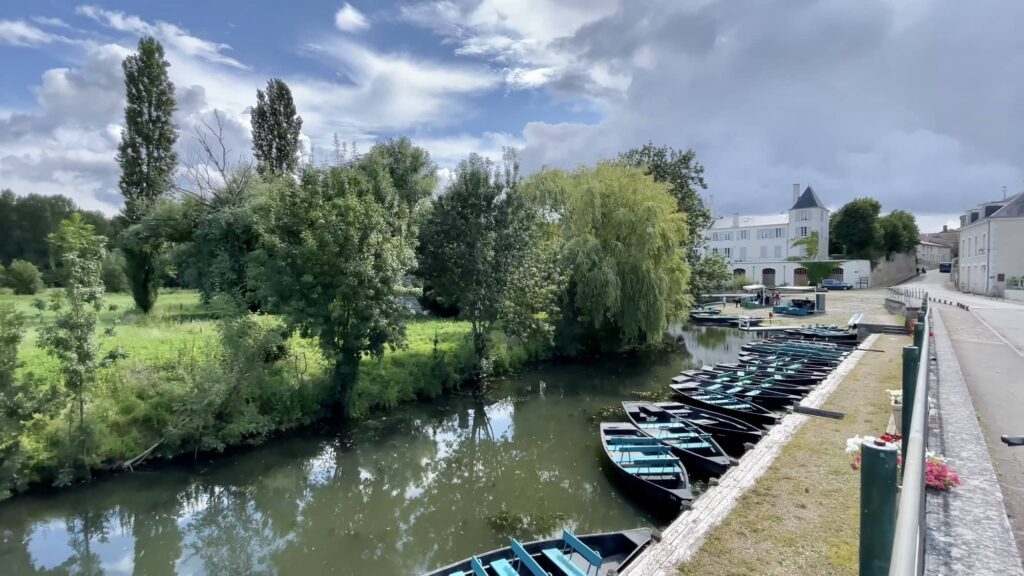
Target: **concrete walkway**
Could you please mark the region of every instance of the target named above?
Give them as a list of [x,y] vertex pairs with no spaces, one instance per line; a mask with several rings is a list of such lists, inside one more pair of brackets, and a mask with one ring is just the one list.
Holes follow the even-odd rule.
[[962,482],[961,487],[949,492],[927,491],[927,515],[926,576],[960,575],[1024,576],[1024,571],[1007,516],[1003,497],[970,396],[941,313],[932,315],[933,351],[935,362],[929,363],[935,411],[930,420],[929,449],[944,455],[958,471]]
[[953,306],[932,303],[932,309],[940,313],[965,381],[993,463],[1019,550],[1024,550],[1024,448],[1008,448],[998,439],[1002,434],[1024,435],[1024,304],[959,293],[945,283],[949,275],[932,271],[908,284],[928,289],[931,297],[963,303],[970,307],[969,311]]

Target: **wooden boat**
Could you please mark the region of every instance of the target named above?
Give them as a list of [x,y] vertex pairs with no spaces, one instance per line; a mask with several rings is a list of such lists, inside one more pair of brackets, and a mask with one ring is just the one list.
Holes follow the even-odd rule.
[[646,434],[629,423],[601,423],[600,428],[602,447],[614,473],[630,496],[647,504],[652,512],[667,517],[673,517],[690,506],[694,497],[685,467],[669,446]]
[[828,372],[823,370],[814,370],[808,367],[803,369],[767,364],[759,365],[747,365],[738,363],[717,363],[711,367],[706,367],[702,369],[723,373],[749,373],[775,377],[779,380],[790,383],[811,386],[815,385],[828,376]]
[[757,352],[769,354],[776,354],[788,356],[792,358],[814,358],[839,362],[849,353],[832,350],[828,350],[805,348],[783,344],[763,342],[752,344],[746,344],[740,347],[745,352]]
[[653,417],[661,421],[668,421],[669,416],[693,423],[712,434],[718,444],[730,454],[739,455],[744,453],[748,444],[756,444],[764,435],[764,429],[739,419],[710,410],[703,409],[676,402],[663,402],[657,403],[637,402],[636,404],[650,404],[644,409],[649,417]]
[[827,341],[852,341],[856,342],[859,338],[857,330],[842,329],[837,327],[804,327],[784,330],[784,334],[790,337],[820,339]]
[[[709,476],[720,476],[733,464],[732,460],[714,439],[711,433],[704,430],[695,424],[672,416],[648,402],[622,402],[623,407],[628,417],[635,427],[672,448],[672,452],[679,457],[689,472],[694,475],[698,469]],[[665,417],[659,419],[658,414]]]
[[744,316],[742,317],[731,318],[729,323],[734,326],[741,327],[753,327],[761,325],[763,322],[763,318],[751,317]]
[[748,386],[740,384],[715,382],[700,380],[689,380],[672,386],[688,387],[724,395],[749,402],[771,410],[784,408],[798,402],[803,395],[792,394],[766,387]]
[[749,423],[764,426],[777,424],[779,417],[765,408],[744,400],[729,395],[705,391],[685,384],[671,384],[670,386],[674,391],[681,402],[692,406],[717,412],[729,416],[737,418]]
[[688,370],[681,372],[679,376],[672,378],[673,382],[678,383],[686,379],[700,379],[721,382],[749,383],[763,386],[794,390],[803,393],[809,392],[810,388],[818,384],[818,379],[812,377],[778,374],[753,370],[726,370],[708,367],[696,370]]
[[730,326],[733,317],[725,316],[721,316],[720,311],[717,313],[705,313],[691,312],[689,316],[692,323],[703,325]]
[[[737,380],[724,378],[716,374],[700,374],[696,375],[679,375],[672,378],[672,384],[688,385],[699,385],[710,390],[719,390],[719,387],[732,387],[739,386],[755,390],[762,390],[766,392],[771,392],[770,396],[774,396],[779,394],[797,397],[803,397],[811,391],[810,387],[781,383],[770,379],[750,380]],[[760,404],[763,402],[754,402]]]
[[530,570],[539,568],[541,574],[590,574],[596,569],[597,576],[607,576],[618,573],[625,569],[651,541],[652,533],[647,527],[632,530],[586,535],[577,537],[567,530],[563,531],[562,538],[548,539],[522,544],[514,540],[512,546],[498,549],[443,567],[428,573],[423,576],[512,576],[516,575],[533,576],[538,573]]
[[750,364],[772,364],[790,367],[791,366],[802,366],[812,370],[831,371],[839,364],[840,360],[836,359],[813,358],[803,357],[793,357],[783,353],[773,352],[763,352],[750,351],[741,353],[738,358],[738,362],[745,365]]

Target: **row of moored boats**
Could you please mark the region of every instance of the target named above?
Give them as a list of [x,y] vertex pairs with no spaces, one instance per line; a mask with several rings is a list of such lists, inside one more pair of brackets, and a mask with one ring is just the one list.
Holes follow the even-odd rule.
[[[781,411],[812,391],[857,345],[857,333],[833,327],[786,330],[778,337],[747,343],[737,361],[683,372],[670,382],[676,402],[622,402],[628,422],[601,423],[600,430],[602,447],[613,472],[626,492],[661,516],[673,516],[690,506],[695,497],[689,475],[710,478],[722,475],[778,421]],[[524,543],[512,539],[510,546],[484,553],[434,571],[424,576],[583,576],[588,575],[607,576],[621,572],[651,542],[653,532],[645,527],[626,531],[578,536],[565,529],[560,538]]]

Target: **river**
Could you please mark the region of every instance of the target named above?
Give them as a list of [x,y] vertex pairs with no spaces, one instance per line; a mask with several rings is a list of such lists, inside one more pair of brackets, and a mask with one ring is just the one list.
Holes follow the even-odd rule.
[[664,389],[672,375],[689,366],[734,359],[745,336],[739,331],[715,328],[674,329],[685,345],[673,353],[584,364],[560,364],[527,370],[494,386],[486,399],[457,395],[408,406],[334,432],[293,434],[258,447],[188,464],[160,465],[60,491],[22,495],[0,505],[0,574],[209,574],[213,575],[274,574],[413,575],[508,543],[510,536],[526,540],[557,533],[564,527],[581,534],[657,525],[654,519],[624,496],[603,470],[597,433],[598,414],[636,394]]

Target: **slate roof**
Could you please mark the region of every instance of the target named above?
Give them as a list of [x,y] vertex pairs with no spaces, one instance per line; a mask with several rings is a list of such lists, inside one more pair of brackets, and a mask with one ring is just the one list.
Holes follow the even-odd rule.
[[1024,193],[1019,193],[1005,205],[988,218],[1019,218],[1024,217]]
[[[789,221],[789,216],[787,212],[782,214],[762,215],[739,215],[739,227],[753,227],[776,226],[787,225]],[[717,218],[709,228],[717,230],[733,228],[734,216],[730,215],[726,215]]]
[[791,209],[821,208],[825,208],[825,207],[816,194],[811,186],[808,186]]

